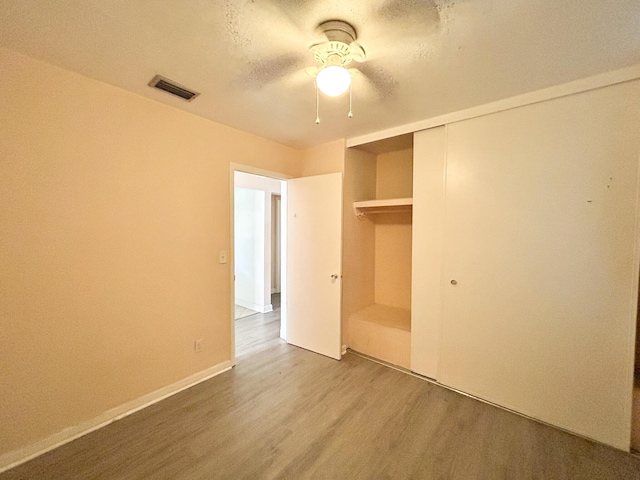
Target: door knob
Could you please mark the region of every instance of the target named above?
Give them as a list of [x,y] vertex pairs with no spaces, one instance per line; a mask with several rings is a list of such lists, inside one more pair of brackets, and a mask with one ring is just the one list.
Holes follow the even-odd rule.
[[452,284],[450,285],[455,285],[453,286],[457,285],[457,281],[454,279],[452,279],[450,283]]
[[338,277],[338,275],[336,274],[332,274],[331,277],[332,280],[336,280]]

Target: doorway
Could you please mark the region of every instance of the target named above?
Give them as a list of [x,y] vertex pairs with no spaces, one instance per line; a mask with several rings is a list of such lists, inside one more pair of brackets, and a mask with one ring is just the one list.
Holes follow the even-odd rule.
[[283,269],[282,196],[287,187],[285,181],[268,176],[235,170],[233,174],[233,218],[234,284],[233,313],[234,347],[236,359],[259,352],[281,342],[282,294],[283,289],[282,274]]
[[[236,215],[239,223],[245,222],[266,227],[270,222],[235,213],[236,187],[250,189],[260,182],[280,181],[280,256],[277,262],[280,266],[280,335],[260,347],[254,339],[249,339],[251,349],[269,348],[269,342],[280,343],[284,342],[340,360],[344,348],[341,343],[341,283],[342,219],[342,176],[340,172],[293,179],[289,177],[255,168],[232,163],[230,171],[231,240],[230,244],[233,252],[231,256],[230,295],[231,305],[235,305],[237,300],[235,292],[238,280],[244,273],[236,266],[236,237],[244,235],[235,229]],[[274,309],[275,299],[260,300],[260,295],[269,295],[270,291],[262,286],[249,306],[260,315],[269,315]],[[236,333],[240,334],[231,308],[231,358],[234,363],[240,355],[236,351]],[[263,280],[272,273],[269,267],[264,266],[245,277]],[[247,194],[250,203],[261,205],[267,211],[267,195]],[[253,247],[252,254],[269,250],[262,244],[257,242],[258,247]],[[258,238],[271,239],[270,235],[256,227]],[[236,175],[254,183],[236,185]],[[257,330],[249,327],[245,329],[255,334]],[[237,258],[238,264],[243,261],[239,254]],[[266,254],[262,259],[270,259],[271,255]],[[278,202],[276,190],[274,200]]]

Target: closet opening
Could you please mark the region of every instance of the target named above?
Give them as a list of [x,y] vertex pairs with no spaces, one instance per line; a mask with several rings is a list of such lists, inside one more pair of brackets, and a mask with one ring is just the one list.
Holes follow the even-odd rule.
[[346,155],[344,179],[344,247],[343,316],[349,347],[353,350],[407,369],[411,368],[411,310],[413,167],[413,133],[349,148]]

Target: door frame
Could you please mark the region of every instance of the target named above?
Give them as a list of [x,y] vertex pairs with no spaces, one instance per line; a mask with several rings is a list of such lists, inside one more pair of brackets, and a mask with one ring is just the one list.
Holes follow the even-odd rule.
[[[286,181],[295,177],[283,173],[263,169],[247,165],[230,162],[230,229],[229,252],[228,260],[230,271],[230,337],[231,366],[235,366],[236,362],[235,357],[235,313],[234,309],[235,301],[235,219],[235,172],[239,172]],[[283,282],[282,289],[286,288]]]

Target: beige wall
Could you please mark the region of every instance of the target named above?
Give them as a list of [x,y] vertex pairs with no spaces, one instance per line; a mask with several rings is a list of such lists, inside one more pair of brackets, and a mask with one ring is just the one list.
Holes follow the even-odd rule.
[[[2,366],[0,370],[0,454],[17,449],[94,417],[107,410],[230,359],[230,264],[218,264],[218,250],[230,250],[229,161],[250,165],[295,176],[300,174],[300,152],[5,50],[0,50],[0,80],[8,94],[0,96],[0,114],[4,121],[0,134],[0,310]],[[203,351],[195,355],[193,341],[203,338]]]
[[377,214],[375,222],[375,303],[405,309],[411,309],[411,265],[412,243],[412,221],[410,211],[400,213]]
[[302,159],[300,176],[305,177],[340,172],[344,172],[344,166],[346,146],[346,139],[342,139],[332,142],[323,144],[303,150],[301,151]]
[[376,198],[380,199],[413,197],[413,148],[406,149],[377,155],[376,167],[377,171],[376,184]]
[[[412,223],[411,213],[401,213],[379,214],[375,216],[375,303],[406,309],[411,309],[411,285]],[[407,149],[378,155],[376,163],[376,198],[396,198],[413,197],[413,149]]]

